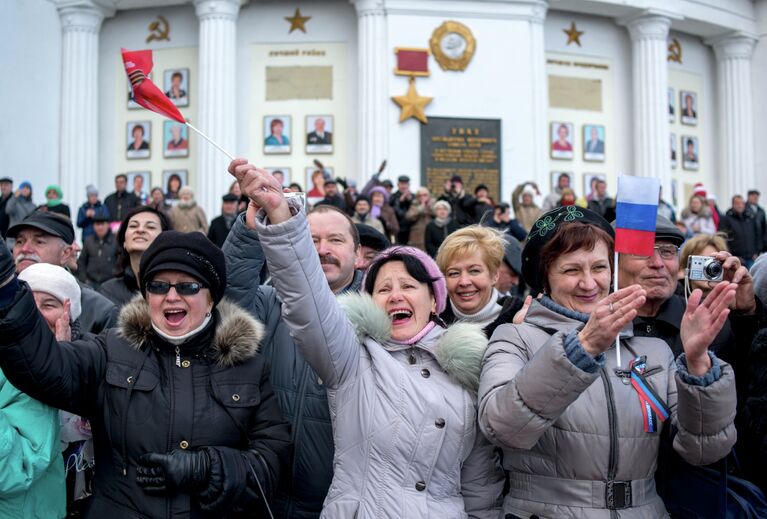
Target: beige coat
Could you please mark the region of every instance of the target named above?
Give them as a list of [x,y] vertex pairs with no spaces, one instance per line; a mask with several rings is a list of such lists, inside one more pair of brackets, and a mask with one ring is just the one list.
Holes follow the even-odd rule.
[[418,200],[414,200],[405,215],[406,220],[411,222],[410,234],[408,244],[421,250],[425,251],[425,233],[427,225],[432,221],[434,204],[436,203],[435,199],[431,197],[428,205],[419,203]]
[[530,231],[535,222],[542,213],[541,209],[536,204],[525,205],[520,202],[520,198],[524,189],[527,184],[521,184],[512,192],[512,206],[514,211],[515,217],[521,226],[528,232]]
[[198,231],[207,234],[208,230],[208,221],[206,216],[204,210],[193,201],[191,205],[183,206],[179,204],[175,206],[171,209],[169,214],[174,230],[182,232],[191,232]]
[[[615,518],[647,519],[667,516],[664,506],[655,490],[654,475],[657,464],[660,432],[645,433],[638,393],[615,373],[616,356],[614,347],[604,353],[605,364],[599,367],[578,344],[576,349],[588,358],[594,372],[581,369],[572,361],[574,332],[583,327],[583,322],[558,313],[535,301],[522,325],[502,325],[494,332],[484,358],[480,382],[479,425],[487,437],[504,451],[503,462],[510,475],[511,489],[504,503],[504,513],[521,517],[602,519]],[[666,343],[656,338],[631,337],[621,340],[624,368],[635,354],[647,356],[647,381],[671,409],[670,421],[678,428],[673,447],[686,461],[694,465],[709,464],[725,456],[737,440],[734,425],[736,402],[733,370],[729,365],[717,358],[708,374],[708,385],[690,384],[683,363],[675,361]],[[633,507],[612,511],[606,508],[607,481],[630,482]]]

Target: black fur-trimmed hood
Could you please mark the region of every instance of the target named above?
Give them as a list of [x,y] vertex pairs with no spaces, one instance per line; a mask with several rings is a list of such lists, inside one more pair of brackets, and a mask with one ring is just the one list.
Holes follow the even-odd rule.
[[[215,353],[216,363],[223,367],[230,367],[241,363],[257,354],[265,332],[263,324],[235,304],[224,298],[216,307],[218,318],[212,346]],[[119,314],[118,327],[120,334],[129,341],[134,348],[139,349],[152,337],[156,335],[152,326],[148,303],[141,295],[137,295],[134,299],[123,307]]]

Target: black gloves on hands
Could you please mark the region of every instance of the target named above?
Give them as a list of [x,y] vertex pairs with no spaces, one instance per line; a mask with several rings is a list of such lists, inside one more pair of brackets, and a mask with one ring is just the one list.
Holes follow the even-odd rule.
[[0,244],[0,286],[5,285],[8,280],[15,274],[15,264],[11,252],[4,242]]
[[136,483],[148,494],[162,495],[179,491],[192,492],[204,489],[208,483],[210,467],[210,457],[205,450],[188,451],[184,450],[174,450],[167,454],[151,453],[140,456],[137,471]]

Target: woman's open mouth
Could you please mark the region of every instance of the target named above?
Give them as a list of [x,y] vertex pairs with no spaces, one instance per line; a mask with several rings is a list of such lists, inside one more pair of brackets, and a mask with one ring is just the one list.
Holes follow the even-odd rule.
[[178,326],[185,318],[187,314],[187,311],[182,309],[173,309],[164,311],[164,316],[166,320],[170,325],[174,326]]
[[389,312],[389,316],[394,326],[398,326],[406,323],[412,318],[413,312],[407,309],[394,309]]

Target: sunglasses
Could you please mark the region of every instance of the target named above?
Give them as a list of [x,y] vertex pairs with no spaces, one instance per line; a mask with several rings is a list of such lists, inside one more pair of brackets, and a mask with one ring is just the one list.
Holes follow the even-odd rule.
[[167,294],[172,286],[176,290],[177,294],[184,296],[189,296],[197,294],[201,289],[205,288],[201,283],[195,282],[182,282],[174,284],[163,281],[151,281],[146,284],[146,291],[153,294],[163,295]]

